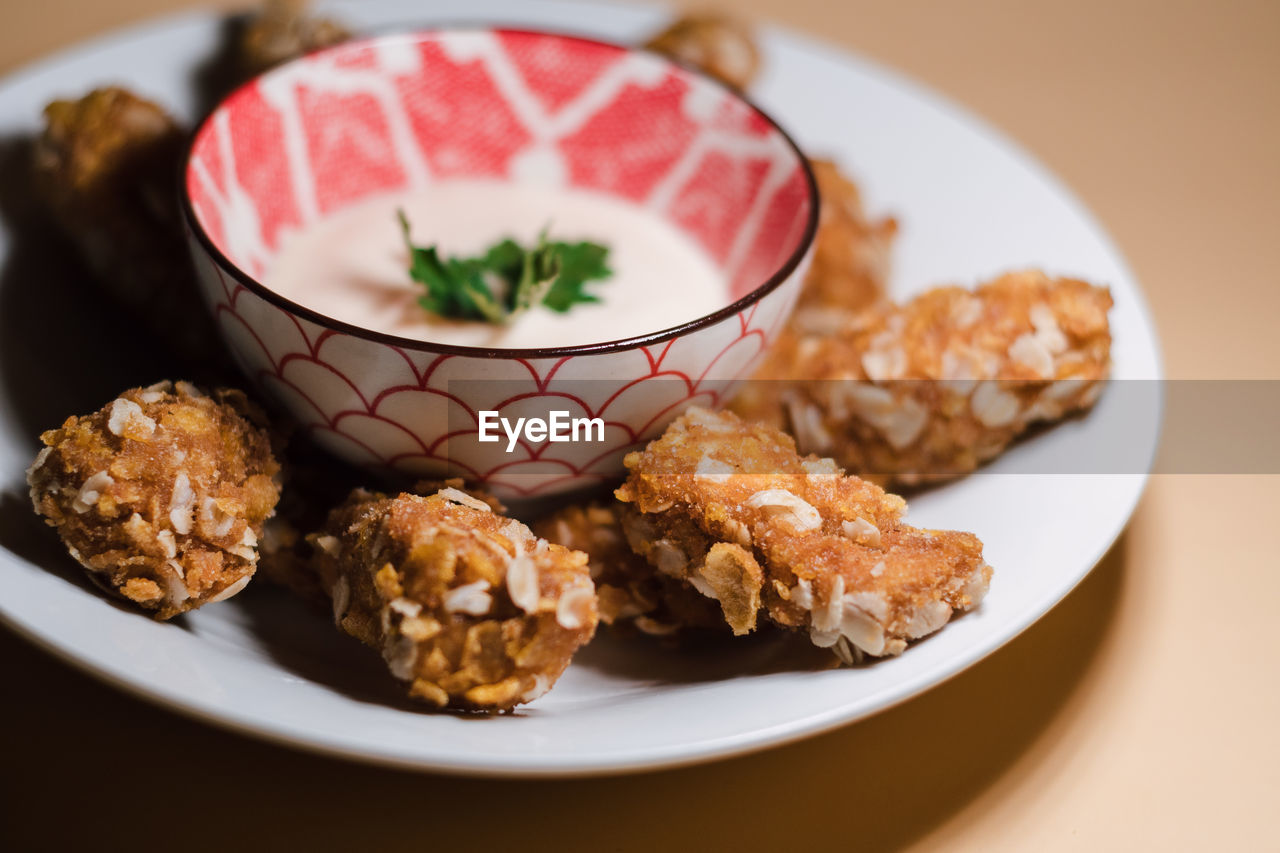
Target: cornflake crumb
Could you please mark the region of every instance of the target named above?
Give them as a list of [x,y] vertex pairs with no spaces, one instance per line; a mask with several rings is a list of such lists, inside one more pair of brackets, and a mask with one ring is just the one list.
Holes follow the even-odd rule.
[[[815,457],[802,458],[790,437],[767,426],[746,423],[734,414],[691,410],[644,450],[627,456],[628,479],[615,494],[624,505],[619,516],[630,547],[665,578],[677,579],[720,605],[723,622],[736,634],[751,632],[762,621],[805,632],[816,646],[832,649],[845,662],[900,653],[909,641],[941,628],[954,612],[971,609],[982,599],[991,575],[978,540],[969,533],[919,530],[904,523],[905,501],[858,477],[836,473]],[[697,473],[707,457],[735,458],[739,473],[715,482]],[[684,557],[678,564],[666,555],[674,550]]]
[[358,491],[331,513],[323,531],[312,535],[314,571],[333,599],[335,618],[343,631],[381,651],[392,676],[406,683],[409,696],[434,707],[498,712],[538,697],[555,683],[574,653],[593,636],[598,616],[586,554],[539,540],[527,527],[494,511],[491,502],[450,485],[424,496],[406,493],[391,497]]

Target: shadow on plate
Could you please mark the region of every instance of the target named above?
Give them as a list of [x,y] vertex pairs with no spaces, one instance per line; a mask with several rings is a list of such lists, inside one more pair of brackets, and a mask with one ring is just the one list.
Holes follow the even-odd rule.
[[573,666],[597,670],[610,675],[655,686],[714,682],[744,676],[793,671],[815,671],[832,668],[833,657],[829,652],[817,649],[804,638],[793,633],[765,628],[745,637],[706,633],[687,638],[678,643],[664,641],[650,637],[620,635],[602,625],[595,639],[575,656]]
[[329,614],[311,606],[285,590],[260,579],[226,605],[238,611],[234,618],[249,631],[261,651],[284,670],[300,678],[324,686],[353,700],[416,713],[429,712],[423,705],[409,700],[401,684],[391,678],[379,653],[336,629]]
[[[408,700],[401,685],[389,676],[380,655],[335,629],[328,614],[265,582],[258,582],[225,606],[238,610],[235,620],[246,628],[261,645],[260,649],[284,670],[355,700],[421,713],[432,713],[422,705]],[[615,678],[655,687],[714,682],[739,677],[789,671],[814,671],[831,668],[831,655],[786,632],[767,631],[745,638],[703,636],[676,646],[641,636],[618,636],[603,626],[596,638],[573,658],[573,668],[592,669]],[[459,718],[500,719],[537,714],[536,707],[494,718],[481,714],[460,714]]]
[[[886,713],[800,743],[746,757],[695,767],[627,777],[556,781],[481,780],[414,774],[339,761],[254,741],[134,700],[56,664],[32,647],[0,635],[0,651],[13,684],[40,685],[39,701],[6,703],[0,714],[5,730],[26,732],[5,755],[10,774],[25,781],[11,799],[11,837],[49,840],[54,826],[65,836],[77,831],[65,821],[65,801],[42,794],[65,782],[65,766],[49,755],[93,756],[76,764],[77,790],[146,791],[160,782],[190,802],[221,802],[234,779],[237,805],[202,826],[196,850],[250,847],[279,832],[315,849],[420,850],[427,832],[432,844],[496,850],[551,839],[564,850],[652,850],[693,843],[708,832],[707,849],[902,849],[941,826],[981,796],[1017,787],[1024,774],[1044,764],[1022,761],[1060,723],[1115,629],[1117,612],[1126,596],[1126,537],[1122,539],[1074,593],[1017,639],[958,676]],[[116,797],[76,797],[79,834],[100,849],[138,845],[136,825],[120,819]],[[281,592],[260,588],[251,603],[285,635],[319,632],[328,626]],[[327,649],[343,662],[360,648],[329,631],[298,642],[303,648]],[[188,760],[161,763],[138,760],[142,742],[150,756],[185,756]]]

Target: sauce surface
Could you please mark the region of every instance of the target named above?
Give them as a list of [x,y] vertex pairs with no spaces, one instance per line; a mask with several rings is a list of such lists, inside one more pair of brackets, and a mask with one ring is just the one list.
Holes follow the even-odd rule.
[[[707,315],[729,304],[728,282],[702,249],[678,229],[637,205],[598,192],[525,186],[490,180],[451,180],[410,192],[380,195],[356,202],[284,238],[264,281],[266,287],[310,309],[357,326],[399,336],[453,345],[494,348],[531,348],[599,343],[652,333]],[[406,211],[415,245],[435,245],[442,257],[479,255],[505,237],[531,248],[544,226],[549,240],[571,242],[587,240],[608,246],[611,277],[586,285],[602,302],[576,305],[565,314],[538,305],[507,325],[445,319],[429,313],[416,302],[423,288],[408,276],[408,255],[396,216],[397,207]]]

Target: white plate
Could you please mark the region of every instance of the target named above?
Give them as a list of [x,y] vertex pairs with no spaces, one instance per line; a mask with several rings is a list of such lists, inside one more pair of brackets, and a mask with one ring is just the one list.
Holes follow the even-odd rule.
[[[516,776],[604,773],[691,763],[785,742],[864,717],[939,683],[1007,642],[1053,606],[1085,576],[1122,530],[1144,486],[1145,474],[1054,476],[1011,473],[1016,467],[1069,442],[1096,439],[1128,414],[1112,392],[1088,418],[1057,427],[1017,447],[983,473],[915,497],[911,517],[916,524],[975,531],[997,573],[985,605],[899,657],[859,668],[825,671],[797,669],[794,644],[759,638],[678,654],[645,642],[620,642],[604,634],[579,656],[554,691],[513,716],[479,719],[422,713],[401,701],[375,656],[278,591],[259,583],[235,599],[169,624],[157,624],[102,598],[29,511],[23,474],[37,447],[36,434],[71,412],[95,408],[125,386],[161,379],[169,369],[132,348],[126,319],[63,282],[69,270],[40,256],[6,224],[0,232],[0,616],[25,635],[90,672],[160,703],[222,725],[297,746],[379,763],[461,773]],[[1150,316],[1131,273],[1102,230],[1072,195],[1026,154],[967,113],[885,69],[795,36],[772,30],[763,35],[768,70],[753,94],[812,151],[833,153],[862,180],[871,210],[896,212],[905,227],[896,254],[895,294],[905,295],[938,282],[974,282],[1002,270],[1033,265],[1112,286],[1116,377],[1158,379],[1161,370]],[[0,137],[30,133],[46,100],[108,82],[125,83],[185,114],[194,110],[193,67],[212,51],[218,26],[213,16],[198,14],[165,19],[66,51],[0,82]],[[488,0],[467,3],[466,18],[570,30],[620,40],[635,40],[665,18],[657,9]],[[332,3],[331,11],[361,28],[430,22],[420,0]],[[1153,448],[1159,407],[1148,407],[1134,430]],[[1146,456],[1131,471],[1147,471]]]

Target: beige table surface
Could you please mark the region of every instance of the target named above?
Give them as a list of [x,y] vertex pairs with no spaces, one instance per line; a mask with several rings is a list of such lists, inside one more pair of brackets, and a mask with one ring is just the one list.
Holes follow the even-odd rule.
[[[1155,476],[1126,535],[1076,592],[1024,635],[967,673],[889,712],[806,742],[712,765],[627,778],[558,782],[494,782],[424,776],[362,767],[265,745],[158,710],[93,681],[0,630],[5,689],[0,707],[0,848],[141,849],[169,841],[173,849],[248,849],[289,838],[299,847],[373,850],[448,845],[663,850],[695,842],[705,848],[988,850],[1127,849],[1280,849],[1280,634],[1274,623],[1279,594],[1280,476]],[[1024,144],[1082,196],[1129,258],[1154,307],[1169,376],[1181,378],[1277,378],[1280,357],[1280,3],[1270,2],[843,2],[832,0],[749,0],[744,13],[820,36],[897,68],[968,106]],[[168,0],[4,0],[0,22],[0,71],[91,35],[182,5]]]

